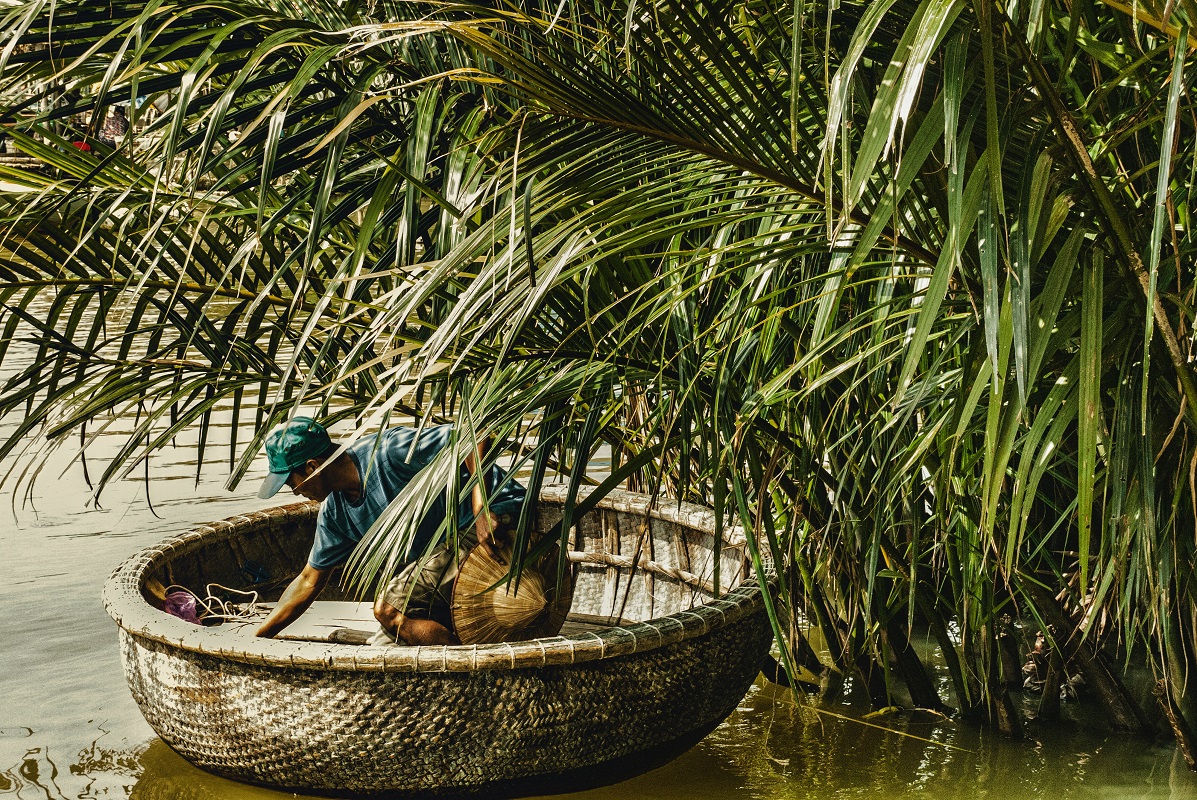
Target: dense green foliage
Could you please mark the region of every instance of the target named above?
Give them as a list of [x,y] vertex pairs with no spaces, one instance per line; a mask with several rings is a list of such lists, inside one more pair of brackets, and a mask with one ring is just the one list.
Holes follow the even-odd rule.
[[[999,641],[1008,616],[1046,623],[1063,639],[1075,623],[1112,653],[1144,652],[1192,723],[1183,688],[1197,649],[1193,564],[1197,515],[1197,388],[1190,363],[1193,311],[1190,193],[1197,167],[1188,2],[1130,7],[1079,0],[818,3],[550,2],[493,5],[315,0],[307,3],[27,0],[6,11],[1,86],[17,146],[49,167],[40,173],[0,168],[33,190],[0,197],[4,340],[39,330],[40,357],[4,387],[0,409],[24,420],[3,454],[38,432],[52,445],[135,413],[138,427],[97,485],[133,468],[187,425],[205,432],[213,409],[229,407],[257,436],[229,444],[234,486],[270,424],[300,409],[354,420],[359,431],[431,410],[466,421],[458,449],[396,504],[361,555],[362,577],[402,548],[411,514],[455,478],[449,463],[483,430],[532,467],[534,486],[552,468],[579,485],[595,452],[612,452],[615,483],[713,505],[725,521],[754,529],[783,572],[776,620],[790,659],[811,665],[799,617],[821,628],[836,669],[864,676],[877,703],[888,702],[890,659],[918,704],[941,703],[906,642],[915,625],[935,635],[951,673],[957,702],[1013,730]],[[140,134],[84,152],[71,146],[64,119],[144,96],[165,108]]]

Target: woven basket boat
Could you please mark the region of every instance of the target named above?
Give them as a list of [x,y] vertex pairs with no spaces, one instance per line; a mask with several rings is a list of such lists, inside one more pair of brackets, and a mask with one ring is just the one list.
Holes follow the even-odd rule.
[[[758,672],[772,638],[761,591],[746,569],[745,538],[739,529],[727,529],[719,556],[719,598],[715,598],[714,517],[708,509],[663,501],[655,508],[645,496],[616,491],[574,524],[571,558],[575,572],[573,608],[563,636],[494,645],[393,647],[259,639],[189,624],[150,605],[148,585],[245,586],[248,574],[279,586],[302,568],[313,534],[317,505],[303,503],[235,517],[174,537],[136,554],[116,569],[103,590],[106,609],[118,625],[123,662],[132,694],[153,730],[188,761],[225,777],[295,791],[334,795],[384,793],[393,796],[496,796],[572,790],[608,783],[657,767],[699,741],[734,710]],[[555,487],[542,492],[537,527],[545,531],[560,520],[565,491]]]

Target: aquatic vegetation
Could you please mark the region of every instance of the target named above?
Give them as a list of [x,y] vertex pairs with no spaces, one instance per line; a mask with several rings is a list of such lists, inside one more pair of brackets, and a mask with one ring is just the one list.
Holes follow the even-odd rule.
[[[0,410],[23,421],[0,455],[41,434],[49,446],[83,442],[113,419],[136,418],[125,448],[95,476],[96,487],[142,466],[183,427],[200,428],[200,464],[227,458],[235,486],[271,423],[299,408],[353,421],[359,430],[411,416],[455,416],[461,440],[393,507],[357,559],[363,581],[406,539],[408,515],[456,480],[452,465],[480,430],[497,435],[538,485],[548,472],[702,502],[753,529],[787,577],[772,613],[789,668],[825,669],[805,635],[817,626],[834,671],[862,678],[880,709],[900,681],[923,708],[954,703],[1012,733],[1020,726],[1009,688],[1023,683],[1014,618],[1044,631],[1058,676],[1081,670],[1119,727],[1142,729],[1151,722],[1119,683],[1123,664],[1146,659],[1161,680],[1161,707],[1182,739],[1197,715],[1186,681],[1197,651],[1193,572],[1197,499],[1197,380],[1193,377],[1189,194],[1194,183],[1191,3],[943,0],[832,3],[530,2],[506,4],[219,1],[184,7],[159,3],[28,0],[5,9],[0,91],[12,141],[44,166],[38,171],[0,165],[0,177],[31,188],[0,197],[3,340],[36,335],[41,355],[2,389]],[[908,639],[925,626],[942,649],[955,697],[942,697]],[[257,433],[213,455],[206,426],[218,409]],[[111,104],[130,104],[131,130],[111,148],[94,138]]]

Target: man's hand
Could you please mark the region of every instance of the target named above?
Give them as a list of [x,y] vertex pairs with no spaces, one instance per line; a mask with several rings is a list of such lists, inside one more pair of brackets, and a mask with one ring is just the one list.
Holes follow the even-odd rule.
[[498,521],[495,515],[489,511],[477,513],[475,524],[476,537],[479,545],[485,548],[492,558],[499,563],[504,563],[502,552],[505,542],[500,542],[498,534]]
[[303,571],[293,579],[270,614],[254,634],[259,637],[271,638],[284,629],[307,609],[320,593],[331,577],[331,570],[318,570],[306,564]]
[[500,563],[505,563],[502,556],[503,542],[498,541],[496,534],[498,527],[498,518],[491,512],[485,509],[485,499],[483,493],[484,476],[478,476],[478,465],[482,463],[486,452],[490,445],[490,440],[488,436],[480,441],[475,451],[467,455],[465,464],[470,475],[479,477],[471,492],[472,511],[475,515],[475,531],[478,545],[484,547],[493,559]]

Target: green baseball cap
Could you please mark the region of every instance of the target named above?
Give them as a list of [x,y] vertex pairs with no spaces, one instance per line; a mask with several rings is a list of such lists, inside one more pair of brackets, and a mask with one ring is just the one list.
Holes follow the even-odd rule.
[[299,416],[275,427],[267,435],[265,444],[269,473],[260,488],[258,496],[264,499],[274,496],[285,484],[291,473],[311,459],[321,457],[333,447],[326,429],[310,417]]

